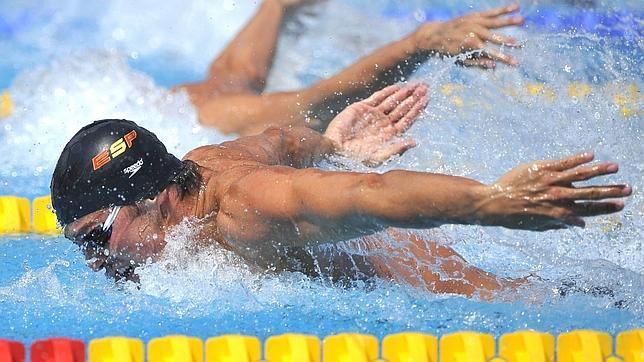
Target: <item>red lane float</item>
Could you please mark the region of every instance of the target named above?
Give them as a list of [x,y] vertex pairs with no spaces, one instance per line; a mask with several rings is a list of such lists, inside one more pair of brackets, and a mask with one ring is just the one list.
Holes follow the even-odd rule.
[[25,348],[23,344],[19,342],[4,339],[0,339],[0,362],[25,362]]
[[30,352],[32,362],[85,362],[85,345],[83,341],[74,339],[64,338],[52,338],[48,339],[35,341],[31,346]]

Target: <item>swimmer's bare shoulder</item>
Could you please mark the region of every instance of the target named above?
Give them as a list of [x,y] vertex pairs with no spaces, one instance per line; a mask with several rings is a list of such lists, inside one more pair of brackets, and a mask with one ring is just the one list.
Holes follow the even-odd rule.
[[[233,247],[252,244],[266,233],[262,226],[266,224],[261,215],[247,212],[253,202],[249,197],[248,193],[240,191],[238,185],[240,180],[250,174],[281,164],[284,158],[275,140],[283,137],[283,131],[276,129],[270,129],[259,135],[240,138],[236,140],[220,144],[203,146],[194,149],[185,155],[183,159],[192,160],[200,166],[203,186],[196,201],[196,211],[195,216],[204,220],[212,227],[216,228],[229,245]],[[257,193],[262,194],[262,185],[257,185]]]

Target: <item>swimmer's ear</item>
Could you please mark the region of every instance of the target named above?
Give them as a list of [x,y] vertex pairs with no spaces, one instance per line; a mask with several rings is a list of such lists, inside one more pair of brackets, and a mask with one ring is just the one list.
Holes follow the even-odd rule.
[[167,188],[154,197],[154,201],[158,206],[163,220],[167,221],[170,214],[171,207],[170,198],[169,192]]

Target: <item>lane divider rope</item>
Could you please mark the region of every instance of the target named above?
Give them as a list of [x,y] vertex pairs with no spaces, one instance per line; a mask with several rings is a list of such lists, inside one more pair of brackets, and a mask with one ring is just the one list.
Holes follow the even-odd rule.
[[[552,334],[529,330],[502,334],[497,344],[491,334],[468,331],[457,332],[443,335],[440,339],[433,335],[411,332],[386,335],[383,339],[381,352],[376,336],[353,333],[344,333],[328,336],[321,342],[317,336],[298,334],[286,334],[270,337],[265,341],[264,357],[261,361],[261,343],[257,337],[238,335],[225,335],[207,339],[205,343],[199,338],[177,335],[154,338],[147,343],[147,353],[141,339],[124,337],[109,337],[90,340],[87,350],[87,361],[92,362],[143,362],[146,353],[148,362],[204,362],[254,362],[260,361],[281,362],[372,362],[376,361],[401,362],[521,362],[644,362],[644,328],[620,332],[615,339],[616,347],[613,351],[613,339],[608,333],[592,330],[576,330],[559,334],[556,339]],[[85,344],[81,340],[58,337],[35,341],[30,347],[31,362],[86,362]],[[0,362],[23,362],[25,358],[25,346],[19,342],[0,339]]]

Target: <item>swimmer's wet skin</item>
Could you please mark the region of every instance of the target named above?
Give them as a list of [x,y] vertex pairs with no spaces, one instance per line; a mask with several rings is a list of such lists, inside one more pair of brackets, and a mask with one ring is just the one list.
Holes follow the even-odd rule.
[[[442,280],[438,274],[416,267],[419,277],[401,275],[400,270],[409,270],[408,258],[396,257],[396,246],[385,243],[376,233],[389,228],[431,228],[445,224],[474,224],[540,231],[585,225],[583,218],[620,211],[624,205],[621,200],[604,200],[629,196],[633,190],[627,185],[611,185],[576,187],[572,183],[618,172],[616,163],[587,164],[593,160],[593,153],[584,153],[558,160],[532,162],[515,168],[490,186],[458,176],[396,170],[382,174],[326,171],[313,167],[317,161],[330,154],[341,154],[374,165],[415,146],[414,140],[400,137],[413,123],[427,102],[427,87],[421,83],[403,86],[390,86],[348,107],[332,121],[324,134],[303,127],[271,128],[258,135],[193,149],[180,161],[170,154],[151,132],[127,120],[104,120],[95,122],[79,131],[65,147],[56,167],[51,186],[53,205],[59,219],[65,226],[65,236],[80,244],[95,270],[103,268],[113,277],[135,279],[134,267],[161,255],[167,230],[190,216],[199,220],[198,240],[217,244],[242,256],[249,264],[268,270],[295,270],[316,276],[320,275],[303,248],[314,244],[331,243],[363,237],[375,248],[387,249],[390,259],[363,257],[360,274],[410,283],[434,291],[489,296],[491,292],[516,287],[521,282],[501,279],[470,266],[451,249],[411,238],[394,229],[388,231],[397,240],[408,238],[417,257],[432,261],[447,274],[459,275],[459,280]],[[339,256],[325,261],[333,278],[340,279],[351,274]],[[108,235],[104,226],[110,214],[117,214]],[[439,261],[452,256],[448,264]]]

